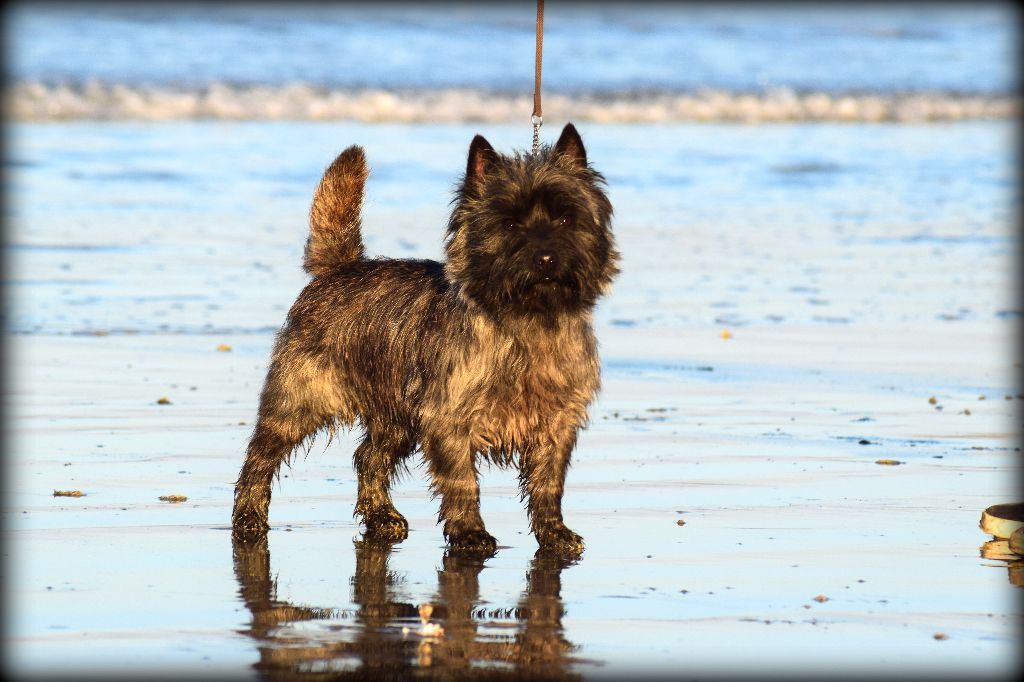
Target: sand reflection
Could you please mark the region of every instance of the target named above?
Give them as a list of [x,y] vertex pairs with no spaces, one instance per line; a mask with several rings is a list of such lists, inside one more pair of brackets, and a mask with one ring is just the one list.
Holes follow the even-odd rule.
[[[529,562],[524,589],[516,605],[504,608],[483,607],[479,587],[479,575],[484,569],[483,559],[445,554],[425,629],[419,605],[398,600],[395,587],[403,578],[388,568],[392,546],[360,540],[355,542],[356,569],[351,581],[354,610],[300,605],[277,599],[275,580],[271,576],[267,537],[251,543],[234,541],[234,567],[240,595],[252,616],[245,633],[257,641],[259,660],[254,667],[273,678],[319,677],[392,678],[398,676],[439,677],[580,679],[580,675],[569,671],[573,663],[582,661],[571,655],[579,648],[567,641],[562,624],[561,572],[573,562],[539,553]],[[443,628],[443,634],[431,633],[436,626]]]

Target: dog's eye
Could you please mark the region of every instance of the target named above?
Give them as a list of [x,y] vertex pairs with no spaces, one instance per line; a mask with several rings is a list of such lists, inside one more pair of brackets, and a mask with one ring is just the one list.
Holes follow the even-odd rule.
[[516,229],[517,225],[518,224],[514,221],[508,221],[505,226],[508,230],[512,230]]
[[558,220],[558,225],[562,227],[567,227],[572,225],[574,221],[572,215],[566,215]]

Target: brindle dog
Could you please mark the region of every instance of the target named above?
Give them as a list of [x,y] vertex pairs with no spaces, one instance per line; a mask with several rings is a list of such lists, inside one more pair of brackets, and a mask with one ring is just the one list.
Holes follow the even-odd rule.
[[394,541],[406,538],[409,524],[394,507],[389,491],[396,472],[418,448],[429,469],[445,537],[453,549],[492,555],[497,541],[486,531],[480,512],[477,463],[480,456],[502,465],[517,465],[531,527],[541,547],[569,555],[583,551],[583,539],[564,525],[561,504],[569,459],[601,379],[591,311],[616,274],[618,257],[610,227],[612,211],[603,177],[588,164],[584,144],[570,123],[554,146],[544,146],[538,154],[501,155],[480,135],[471,142],[466,173],[457,189],[446,238],[446,261],[366,258],[361,236],[361,207],[368,170],[361,147],[348,147],[326,171],[314,195],[304,267],[313,277],[294,304],[277,338],[261,398],[257,421],[235,489],[233,528],[237,537],[252,537],[267,532],[272,480],[297,447],[320,431],[360,423],[365,435],[353,455],[359,488],[355,508],[370,535]]

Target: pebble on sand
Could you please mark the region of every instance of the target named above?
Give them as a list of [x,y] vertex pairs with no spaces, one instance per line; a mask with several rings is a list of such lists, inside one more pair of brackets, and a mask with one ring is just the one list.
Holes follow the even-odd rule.
[[56,490],[56,488],[53,492],[53,497],[82,497],[86,494],[79,490]]

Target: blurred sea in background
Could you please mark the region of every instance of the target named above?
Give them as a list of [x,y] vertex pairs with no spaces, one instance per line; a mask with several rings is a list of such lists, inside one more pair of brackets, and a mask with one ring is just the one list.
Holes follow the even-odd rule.
[[[371,3],[302,5],[146,3],[58,5],[14,4],[7,12],[6,43],[11,111],[16,120],[133,119],[254,119],[396,121],[517,121],[529,107],[533,75],[534,3],[396,5]],[[550,113],[599,122],[665,122],[695,120],[946,120],[1012,116],[1017,16],[1011,5],[962,4],[844,5],[556,3],[547,4],[544,87]]]

